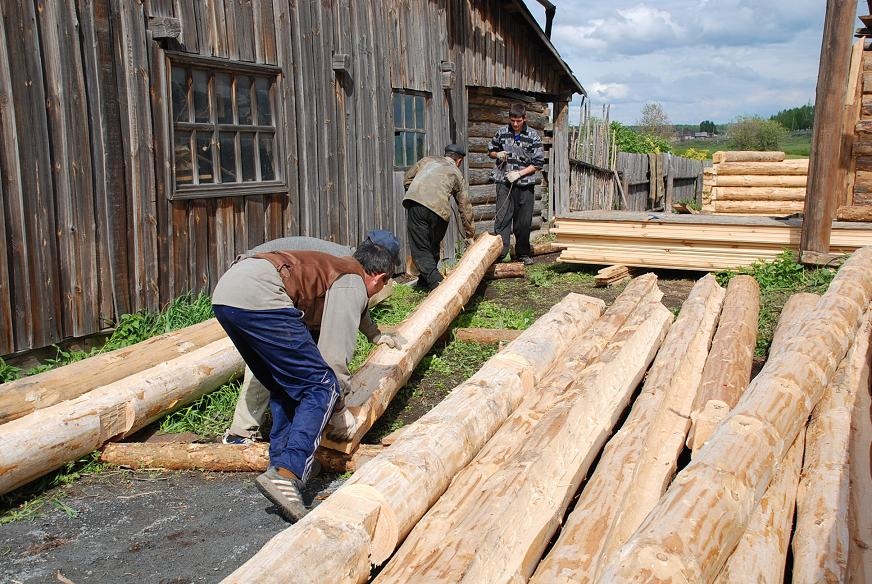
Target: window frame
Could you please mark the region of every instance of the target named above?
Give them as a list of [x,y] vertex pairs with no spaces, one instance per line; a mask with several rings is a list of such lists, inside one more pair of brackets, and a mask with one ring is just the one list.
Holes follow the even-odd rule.
[[[168,178],[170,182],[167,192],[171,200],[240,196],[264,194],[287,194],[289,190],[282,163],[285,146],[283,133],[284,125],[279,89],[283,74],[282,68],[277,66],[236,61],[166,50],[165,108],[167,119],[167,161],[169,165]],[[192,132],[196,130],[212,132],[212,153],[213,173],[221,174],[219,145],[221,132],[235,132],[238,152],[240,132],[267,133],[273,134],[274,179],[232,183],[178,184],[176,173],[175,138],[177,131]],[[273,125],[269,126],[257,124],[219,123],[216,119],[215,75],[221,73],[237,76],[248,75],[268,79],[271,83],[269,93]],[[208,92],[210,121],[206,122],[176,122],[173,107],[172,82],[174,66],[204,71],[209,75]],[[258,141],[254,143],[254,162],[256,175],[260,175]],[[237,114],[235,90],[230,97],[235,118]],[[237,170],[242,168],[241,157],[237,157]],[[188,109],[194,108],[189,95]],[[192,163],[192,173],[196,172],[196,165]],[[192,157],[196,146],[191,144]],[[253,117],[256,106],[253,99]]]
[[[394,142],[393,155],[393,167],[394,171],[406,171],[417,163],[417,161],[426,156],[427,145],[427,141],[431,131],[430,124],[429,107],[432,94],[422,91],[403,88],[392,88],[391,95],[391,110],[393,129]],[[405,126],[405,105],[403,111],[403,125],[398,125],[395,115],[395,111],[394,102],[397,95],[410,96],[423,99],[423,128],[410,128]],[[398,133],[415,134],[420,134],[423,136],[421,152],[418,159],[407,165],[403,165],[399,164],[396,155],[396,137]]]

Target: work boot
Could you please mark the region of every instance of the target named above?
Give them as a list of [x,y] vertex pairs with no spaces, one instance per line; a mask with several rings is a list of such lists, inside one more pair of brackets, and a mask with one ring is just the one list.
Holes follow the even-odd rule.
[[250,438],[241,436],[235,434],[231,434],[229,430],[224,432],[221,441],[223,444],[244,445],[252,444],[256,441]]
[[518,259],[526,266],[531,265],[534,263],[533,259],[529,256],[522,256]]
[[303,503],[302,492],[303,482],[296,478],[287,478],[281,475],[276,467],[269,467],[267,471],[258,476],[255,482],[260,492],[276,506],[283,518],[291,522],[296,522],[307,514],[308,510]]

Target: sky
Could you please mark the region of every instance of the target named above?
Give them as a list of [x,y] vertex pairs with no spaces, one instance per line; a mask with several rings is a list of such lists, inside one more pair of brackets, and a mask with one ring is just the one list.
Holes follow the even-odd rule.
[[[782,110],[814,101],[826,1],[822,0],[640,0],[551,0],[557,7],[552,36],[553,43],[588,93],[594,114],[600,113],[603,103],[611,104],[610,118],[630,125],[638,121],[642,106],[648,102],[660,102],[672,123],[697,124],[705,119],[724,124],[746,114],[767,117]],[[531,11],[544,26],[544,8],[535,0],[525,0]],[[578,96],[570,113],[574,124],[578,117]],[[863,13],[869,8],[861,1]]]

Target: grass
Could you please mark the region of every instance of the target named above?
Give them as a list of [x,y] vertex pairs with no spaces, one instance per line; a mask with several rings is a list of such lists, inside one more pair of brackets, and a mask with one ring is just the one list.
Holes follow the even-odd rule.
[[239,382],[230,382],[210,393],[204,395],[192,404],[169,414],[160,421],[160,430],[169,433],[176,433],[191,432],[201,436],[212,436],[219,435],[230,426],[240,388]]
[[492,328],[522,330],[528,328],[535,320],[533,311],[528,309],[522,310],[515,310],[507,308],[493,301],[475,298],[454,321],[454,326],[459,327]]
[[526,277],[529,283],[540,288],[548,288],[555,285],[588,285],[593,284],[596,270],[586,265],[559,263],[535,264],[527,268]]
[[[711,159],[711,155],[717,151],[733,150],[728,139],[722,136],[716,139],[708,140],[691,140],[678,142],[674,146],[674,153],[681,157],[688,149],[701,150],[707,150],[709,154],[708,158]],[[808,158],[810,154],[811,144],[811,134],[804,134],[790,135],[781,143],[779,150],[784,151],[787,158]]]
[[836,270],[832,268],[807,268],[798,262],[794,253],[790,251],[783,251],[776,260],[769,262],[757,262],[746,268],[724,271],[717,274],[718,282],[725,287],[731,278],[740,274],[753,276],[760,286],[760,312],[758,320],[758,333],[755,357],[765,358],[768,353],[777,321],[783,307],[792,294],[800,292],[823,294],[835,275]]

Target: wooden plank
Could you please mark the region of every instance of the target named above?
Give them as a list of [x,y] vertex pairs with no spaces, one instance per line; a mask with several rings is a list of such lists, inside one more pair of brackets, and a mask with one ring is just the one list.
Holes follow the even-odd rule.
[[[356,148],[356,134],[354,130],[354,123],[350,120],[353,110],[355,71],[337,73],[334,86],[334,99],[336,106],[336,116],[335,137],[338,172],[337,177],[337,203],[339,218],[338,242],[350,244],[355,243],[356,221],[358,212],[357,195]],[[353,47],[351,16],[349,2],[344,1],[335,6],[336,15],[333,26],[334,51],[345,54],[351,54]]]
[[[8,261],[7,236],[4,205],[0,204],[0,254],[0,355],[11,353],[15,350],[13,331],[12,308],[12,299],[10,287],[10,274]],[[3,185],[6,181],[2,163],[0,165],[0,202],[5,200]],[[0,25],[0,47],[5,47],[5,36]],[[0,11],[0,21],[2,21],[2,11]],[[0,78],[2,78],[2,72],[0,72]],[[2,96],[2,90],[0,90],[0,96]],[[0,64],[0,69],[4,68]]]
[[173,293],[177,296],[193,290],[191,271],[190,236],[189,223],[189,203],[185,201],[171,201],[168,219],[170,223],[171,242],[170,244],[171,252]]
[[228,57],[227,29],[225,11],[224,0],[203,0],[203,19],[205,23],[204,41],[209,54],[218,57]]
[[191,291],[196,293],[209,291],[208,256],[208,219],[206,203],[206,199],[196,199],[189,202],[188,221],[189,246],[190,286]]
[[[281,128],[277,133],[284,158],[281,164],[277,164],[288,187],[288,192],[283,205],[283,235],[299,234],[299,205],[300,191],[298,167],[297,118],[295,102],[295,91],[296,75],[289,72],[294,68],[293,38],[288,3],[279,1],[274,10],[274,27],[276,31],[276,64],[282,67],[286,73],[279,78],[276,88],[278,109],[277,113]],[[247,233],[240,236],[247,241]],[[240,247],[237,243],[237,253]]]
[[255,60],[259,63],[277,64],[277,50],[276,31],[273,10],[273,6],[274,0],[252,0],[253,13],[254,17],[254,30]]
[[171,123],[169,118],[170,104],[167,93],[168,67],[163,51],[159,44],[150,39],[149,45],[151,78],[150,87],[155,169],[155,198],[157,251],[159,259],[158,264],[158,283],[160,304],[164,305],[177,297],[172,260],[174,253],[172,245],[174,241],[170,199],[174,188],[174,177],[172,171],[172,149],[168,147],[172,142],[170,134]]
[[114,64],[114,49],[110,32],[109,3],[90,0],[77,0],[78,18],[81,27],[83,56],[89,115],[91,121],[90,144],[92,156],[96,227],[96,259],[99,276],[99,295],[100,317],[105,322],[113,322],[118,315],[131,312],[128,265],[127,190],[124,178],[124,166],[122,149],[118,147],[122,140],[117,83]]
[[801,247],[802,251],[828,252],[832,218],[836,207],[839,188],[845,184],[844,169],[840,169],[841,126],[846,95],[846,83],[850,61],[853,23],[855,18],[856,2],[838,2],[830,0],[827,4],[815,104],[815,122],[813,130],[811,154],[808,178],[808,194],[805,201],[804,215],[806,219],[804,223]]
[[[313,117],[308,114],[311,110],[311,93],[307,91],[295,91],[293,95],[296,115],[297,168],[299,173],[299,186],[297,202],[299,207],[299,234],[309,236],[316,236],[313,226],[313,221],[318,209],[312,209],[311,198],[313,193],[317,193],[317,167],[313,167],[315,142],[311,127]],[[311,64],[306,58],[306,48],[311,49],[311,39],[305,35],[308,25],[307,6],[294,3],[289,7],[289,19],[293,42],[293,47],[288,57],[293,61],[294,88],[310,87],[311,83],[305,72],[312,70]]]
[[[16,205],[9,218],[14,230],[13,253],[29,264],[24,285],[29,286],[30,310],[20,317],[33,333],[27,345],[21,343],[28,337],[15,335],[19,342],[19,349],[42,347],[60,340],[62,334],[60,308],[62,304],[56,242],[55,208],[49,147],[50,143],[41,50],[35,8],[32,2],[5,3],[6,39],[14,39],[20,50],[8,51],[9,84],[14,105],[15,126],[4,127],[4,133],[15,131],[21,180],[20,205]],[[24,246],[21,251],[16,250],[15,245]],[[16,192],[10,192],[10,196],[17,196]]]
[[334,75],[330,65],[331,61],[333,35],[332,34],[331,10],[322,10],[320,2],[310,3],[311,30],[313,49],[313,60],[314,88],[316,96],[315,106],[320,114],[317,126],[318,138],[317,147],[312,153],[317,155],[319,189],[317,194],[320,200],[319,207],[320,237],[335,242],[339,235],[339,208],[336,198],[336,179],[338,175],[338,167],[335,149],[336,131],[336,102],[334,93],[331,89]]
[[133,264],[132,292],[135,309],[158,310],[159,304],[157,243],[155,230],[156,214],[154,199],[154,164],[151,145],[152,133],[149,91],[149,73],[144,22],[141,7],[119,0],[111,0],[112,21],[117,34],[113,35],[117,60],[123,142],[125,163],[130,170],[127,181],[131,204],[131,232]]
[[249,196],[245,198],[245,215],[248,228],[248,249],[253,248],[265,242],[265,235],[264,196]]
[[200,49],[200,45],[197,26],[197,15],[195,5],[195,0],[174,0],[175,4],[175,16],[180,20],[182,27],[182,34],[180,40],[183,48],[186,52],[199,53]]
[[[233,23],[235,30],[235,37],[238,59],[242,61],[251,62],[255,61],[256,54],[255,43],[255,18],[253,6],[251,0],[225,0],[225,6],[234,14]],[[228,18],[228,29],[230,26]]]

